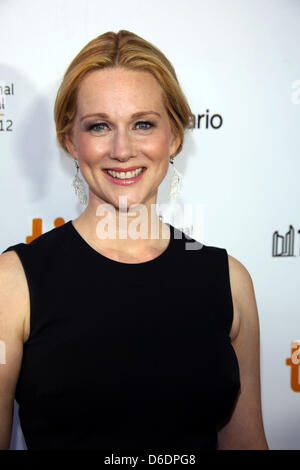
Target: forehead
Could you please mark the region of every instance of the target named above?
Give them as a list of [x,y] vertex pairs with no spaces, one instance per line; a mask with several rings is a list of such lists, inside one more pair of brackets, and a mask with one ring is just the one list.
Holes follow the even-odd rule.
[[152,74],[146,71],[135,71],[117,67],[109,69],[97,70],[88,73],[82,81],[79,87],[77,97],[77,105],[79,113],[84,112],[87,110],[98,112],[105,112],[109,113],[119,109],[121,111],[126,109],[132,113],[142,110],[139,108],[151,107],[148,109],[158,108],[162,111],[164,107],[162,97],[162,89]]

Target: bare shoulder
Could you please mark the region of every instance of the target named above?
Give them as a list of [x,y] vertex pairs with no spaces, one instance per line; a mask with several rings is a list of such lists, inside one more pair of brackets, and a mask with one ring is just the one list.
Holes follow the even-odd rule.
[[15,394],[16,386],[22,362],[24,338],[24,327],[26,315],[26,310],[29,304],[28,300],[27,283],[21,262],[16,252],[11,251],[0,254],[0,335],[2,347],[2,361],[3,366],[0,366],[0,449],[5,450],[9,449],[13,415],[12,411]]
[[239,261],[235,258],[230,255],[228,255],[231,288],[232,290],[232,295],[240,308],[246,307],[247,305],[252,304],[253,306],[253,301],[255,301],[254,285],[250,274],[246,267]]
[[22,275],[23,268],[20,259],[15,251],[9,251],[0,255],[0,286],[2,299],[6,294],[8,294],[12,291],[19,279]]
[[246,267],[238,260],[234,257],[228,254],[228,258],[230,281],[232,297],[234,309],[234,316],[231,334],[231,339],[234,340],[238,335],[243,319],[245,322],[247,316],[257,317],[257,309],[254,288],[251,276]]
[[232,256],[228,254],[229,267],[230,271],[230,278],[232,279],[235,292],[232,294],[236,294],[238,290],[242,291],[244,287],[248,286],[252,284],[252,279],[246,267],[238,260]]
[[6,324],[11,324],[12,326],[18,334],[22,335],[22,339],[25,341],[27,337],[27,328],[29,324],[29,311],[30,303],[28,286],[26,276],[20,259],[15,251],[10,251],[5,253],[0,254],[0,312],[2,319],[4,318]]
[[4,283],[6,287],[13,287],[20,278],[23,278],[25,274],[23,268],[22,264],[19,257],[15,251],[10,251],[0,254],[0,282],[2,287]]
[[228,423],[222,428],[218,435],[219,449],[246,449],[267,450],[268,446],[265,435],[262,417],[260,389],[260,358],[259,321],[254,288],[251,276],[245,266],[235,258],[228,254],[231,287],[235,313],[233,317],[238,318],[239,323],[238,328],[231,339],[231,342],[237,356],[239,367],[241,388],[230,419]]

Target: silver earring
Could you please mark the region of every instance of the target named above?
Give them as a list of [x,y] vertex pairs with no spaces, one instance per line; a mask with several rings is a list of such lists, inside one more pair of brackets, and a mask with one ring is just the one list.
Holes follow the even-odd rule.
[[78,174],[79,170],[79,166],[77,162],[77,160],[75,160],[76,174],[72,183],[72,185],[74,188],[76,196],[78,197],[81,204],[86,205],[87,203],[87,194],[86,196],[84,185],[82,180]]
[[171,182],[171,186],[169,195],[169,199],[176,199],[180,191],[182,184],[183,179],[183,175],[176,169],[174,162],[174,157],[175,156],[171,157],[170,162],[172,164],[173,168],[173,174]]

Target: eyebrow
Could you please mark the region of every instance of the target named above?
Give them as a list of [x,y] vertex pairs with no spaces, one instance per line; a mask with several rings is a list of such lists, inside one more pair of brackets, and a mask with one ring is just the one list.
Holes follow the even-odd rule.
[[[157,117],[161,117],[161,116],[158,112],[152,111],[141,111],[143,112],[139,112],[132,114],[131,118],[135,119],[146,115],[153,114],[159,116]],[[89,117],[97,117],[95,116],[105,119],[109,119],[109,115],[108,115],[105,113],[92,113],[94,114],[89,114],[84,116],[80,118],[80,122]]]

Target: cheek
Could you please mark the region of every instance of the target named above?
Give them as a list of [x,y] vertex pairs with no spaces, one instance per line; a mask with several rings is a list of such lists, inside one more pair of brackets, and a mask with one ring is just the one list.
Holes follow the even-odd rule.
[[[84,132],[77,134],[76,143],[77,150],[80,158],[90,163],[96,162],[103,156],[109,154],[111,142],[104,139],[99,139],[91,136]],[[134,147],[137,154],[143,153],[150,158],[157,161],[161,160],[165,161],[169,154],[169,136],[167,132],[160,132],[155,135],[136,140]]]
[[168,136],[164,133],[161,134],[156,136],[152,138],[147,139],[147,141],[145,140],[143,147],[144,152],[150,157],[152,157],[158,160],[165,160],[167,155],[168,155],[169,149],[169,141]]
[[79,155],[81,158],[89,162],[96,161],[103,152],[103,141],[101,145],[98,139],[94,138],[85,133],[81,133],[77,138],[77,142],[76,142]]

